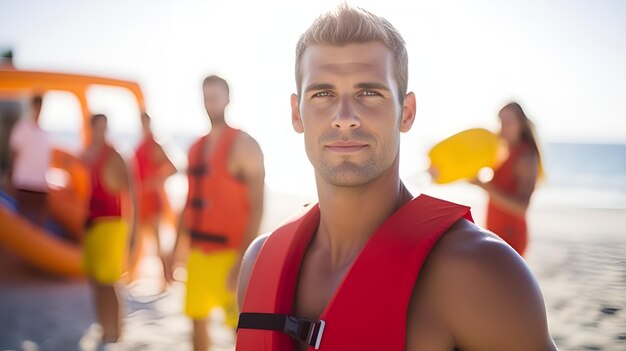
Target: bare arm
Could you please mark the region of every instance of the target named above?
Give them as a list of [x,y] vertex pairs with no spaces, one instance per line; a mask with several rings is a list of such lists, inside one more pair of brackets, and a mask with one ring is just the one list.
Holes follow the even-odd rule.
[[13,172],[18,151],[17,151],[20,147],[19,143],[20,143],[22,138],[19,126],[20,126],[19,121],[13,128],[9,136],[8,147],[8,158],[7,179],[6,177],[8,189],[11,189],[13,185],[12,179],[13,177]]
[[245,296],[249,281],[254,265],[262,247],[269,234],[267,234],[258,237],[251,243],[249,247],[246,251],[242,259],[241,268],[239,273],[239,277],[237,287],[237,291],[238,305],[240,309],[242,308]]
[[445,297],[442,304],[449,327],[457,347],[463,350],[504,350],[519,351],[542,350],[551,351],[556,349],[548,331],[546,314],[542,294],[534,277],[522,259],[505,243],[487,233],[481,233],[478,227],[464,220],[457,228],[455,233],[446,234],[457,236],[458,244],[446,258],[445,269],[439,272],[446,274],[447,284],[444,290]]
[[170,282],[176,279],[175,275],[177,267],[184,265],[189,253],[191,243],[190,241],[190,237],[184,223],[184,219],[186,208],[186,206],[181,213],[178,220],[176,232],[176,237],[174,247],[171,253],[166,258],[166,262],[167,268],[166,277]]
[[132,180],[132,176],[125,162],[119,153],[113,152],[108,161],[107,184],[111,190],[119,192],[128,198],[129,207],[124,215],[129,225],[130,241],[131,250],[133,248],[136,235],[137,221],[137,213],[136,209],[137,203],[137,198],[134,185]]
[[154,159],[155,163],[159,165],[158,174],[160,183],[162,183],[169,177],[177,173],[177,169],[176,168],[163,149],[161,145],[157,144],[154,154],[152,155]]
[[242,143],[242,147],[240,151],[241,166],[243,175],[243,180],[247,185],[251,210],[250,219],[241,245],[239,251],[241,258],[246,250],[259,233],[260,225],[262,219],[264,204],[264,182],[265,174],[263,153],[255,140],[250,137],[246,136]]
[[243,135],[239,140],[239,146],[236,154],[240,165],[242,180],[246,183],[251,207],[250,219],[245,232],[243,238],[238,254],[239,256],[233,269],[229,281],[230,288],[235,291],[236,285],[236,275],[240,270],[241,259],[249,246],[259,233],[260,225],[263,213],[264,201],[264,179],[265,175],[263,154],[256,141],[247,135]]
[[11,148],[10,149],[8,155],[8,161],[7,176],[6,181],[7,179],[7,183],[6,183],[9,188],[12,187],[13,182],[12,184],[13,170],[14,164],[17,153]]
[[[176,267],[184,261],[188,254],[190,247],[190,238],[188,230],[185,225],[185,219],[187,208],[189,207],[191,196],[190,192],[188,192],[185,205],[179,216],[177,226],[175,243],[171,255],[168,259],[169,272],[173,275],[175,273]],[[173,280],[175,276],[171,276],[167,279]],[[189,184],[189,173],[187,177]]]
[[534,154],[530,152],[521,157],[515,167],[515,175],[519,185],[515,195],[506,194],[498,190],[490,183],[477,183],[489,193],[490,198],[493,202],[509,212],[520,215],[524,215],[529,205],[531,196],[535,189],[537,179],[539,163],[538,157]]

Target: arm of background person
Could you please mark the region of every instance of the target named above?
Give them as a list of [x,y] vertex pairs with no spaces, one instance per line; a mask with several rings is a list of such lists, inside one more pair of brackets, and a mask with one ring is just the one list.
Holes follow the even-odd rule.
[[531,195],[534,192],[537,179],[539,163],[538,157],[529,151],[519,159],[514,171],[518,184],[517,193],[513,196],[506,194],[498,190],[489,182],[485,183],[473,182],[487,191],[492,202],[502,208],[511,213],[516,214],[521,216],[525,214],[530,202]]
[[243,176],[243,180],[247,185],[251,210],[250,219],[241,244],[236,262],[230,273],[229,280],[229,288],[234,291],[236,288],[237,276],[240,269],[241,260],[246,250],[258,235],[263,214],[264,202],[264,182],[265,174],[263,154],[257,142],[250,136],[244,134],[240,140],[240,145],[237,155],[239,155],[241,172]]
[[546,312],[543,297],[537,282],[522,258],[507,244],[466,221],[462,221],[453,234],[458,238],[457,249],[451,250],[450,254],[444,257],[446,266],[444,273],[448,284],[442,291],[446,296],[442,305],[452,334],[457,346],[462,350],[552,351],[556,349],[548,330]]
[[177,170],[173,163],[167,155],[161,145],[160,146],[158,143],[152,156],[155,163],[159,165],[158,172],[157,171],[158,176],[158,180],[159,184],[163,184],[164,181],[171,176],[177,173]]
[[176,274],[177,268],[184,266],[189,253],[191,242],[189,233],[184,223],[185,213],[188,205],[185,205],[178,219],[175,242],[174,246],[171,253],[166,259],[166,263],[168,267],[168,273],[170,275],[165,277],[170,281],[177,280]]
[[17,153],[11,148],[9,148],[8,155],[8,162],[7,166],[8,166],[6,174],[6,179],[0,179],[1,180],[6,180],[6,185],[8,189],[12,188],[13,186],[12,178],[13,176],[13,169],[15,160]]
[[8,149],[8,167],[6,177],[7,182],[6,184],[9,190],[13,188],[13,181],[12,181],[15,162],[17,155],[18,151],[21,147],[21,144],[23,140],[22,129],[21,124],[18,122],[13,128],[9,137]]
[[[166,265],[168,265],[171,276],[165,277],[171,281],[175,280],[176,268],[183,265],[189,252],[191,243],[189,232],[185,225],[185,216],[191,200],[191,193],[188,191],[184,207],[179,216],[177,223],[175,243],[171,253],[167,259]],[[190,185],[189,170],[187,170],[188,189],[190,189]],[[189,159],[188,164],[192,164]]]
[[129,206],[123,215],[129,225],[129,235],[130,253],[135,246],[136,233],[137,227],[137,198],[131,173],[124,160],[119,153],[114,151],[110,159],[110,166],[112,170],[111,176],[114,184],[111,184],[114,190],[121,192],[123,196],[128,197],[126,202]]

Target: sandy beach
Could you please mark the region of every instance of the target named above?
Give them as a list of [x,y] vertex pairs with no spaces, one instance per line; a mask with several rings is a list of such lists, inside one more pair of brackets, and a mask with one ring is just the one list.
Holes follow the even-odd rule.
[[[529,217],[532,239],[527,258],[528,264],[537,277],[545,298],[551,332],[560,350],[626,350],[626,209],[589,209],[541,206],[532,207]],[[95,326],[88,285],[82,281],[61,281],[32,273],[3,252],[0,273],[0,350],[95,350],[98,330]],[[154,296],[158,273],[153,268],[158,266],[156,261],[148,259],[145,265],[145,278],[129,288],[125,294],[126,314],[122,344],[124,350],[190,350],[189,338],[190,326],[182,311],[184,286],[181,282],[173,286],[168,293]],[[301,204],[311,200],[303,197],[278,194],[269,194],[263,229],[268,231]],[[232,350],[234,337],[230,331],[220,326],[220,313],[214,313],[211,334],[217,345],[212,350]],[[470,196],[476,220],[481,223],[484,199]],[[438,194],[435,188],[434,195],[448,196],[449,189]]]

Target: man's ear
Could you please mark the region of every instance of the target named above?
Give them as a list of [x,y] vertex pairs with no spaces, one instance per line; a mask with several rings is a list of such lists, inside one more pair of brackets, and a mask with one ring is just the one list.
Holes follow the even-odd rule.
[[293,129],[298,133],[302,133],[304,132],[304,128],[302,122],[299,106],[299,99],[298,95],[294,94],[291,95],[292,123]]
[[404,133],[408,132],[411,128],[415,120],[416,108],[416,100],[414,92],[409,92],[404,99],[402,116],[400,126],[400,131]]

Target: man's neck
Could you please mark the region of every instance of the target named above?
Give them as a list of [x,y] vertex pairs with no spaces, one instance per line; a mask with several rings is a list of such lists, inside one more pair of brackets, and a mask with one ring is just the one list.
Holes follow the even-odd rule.
[[215,135],[220,135],[228,126],[224,120],[219,121],[221,122],[212,122],[211,129],[211,133]]
[[97,151],[99,150],[106,145],[106,141],[104,140],[93,140],[90,144],[89,143],[88,150]]
[[371,183],[360,187],[337,187],[318,179],[317,184],[321,216],[318,231],[312,244],[317,249],[327,251],[330,259],[331,267],[339,269],[352,262],[378,227],[400,207],[413,198],[399,178],[397,164],[397,160],[395,165],[383,175]]

